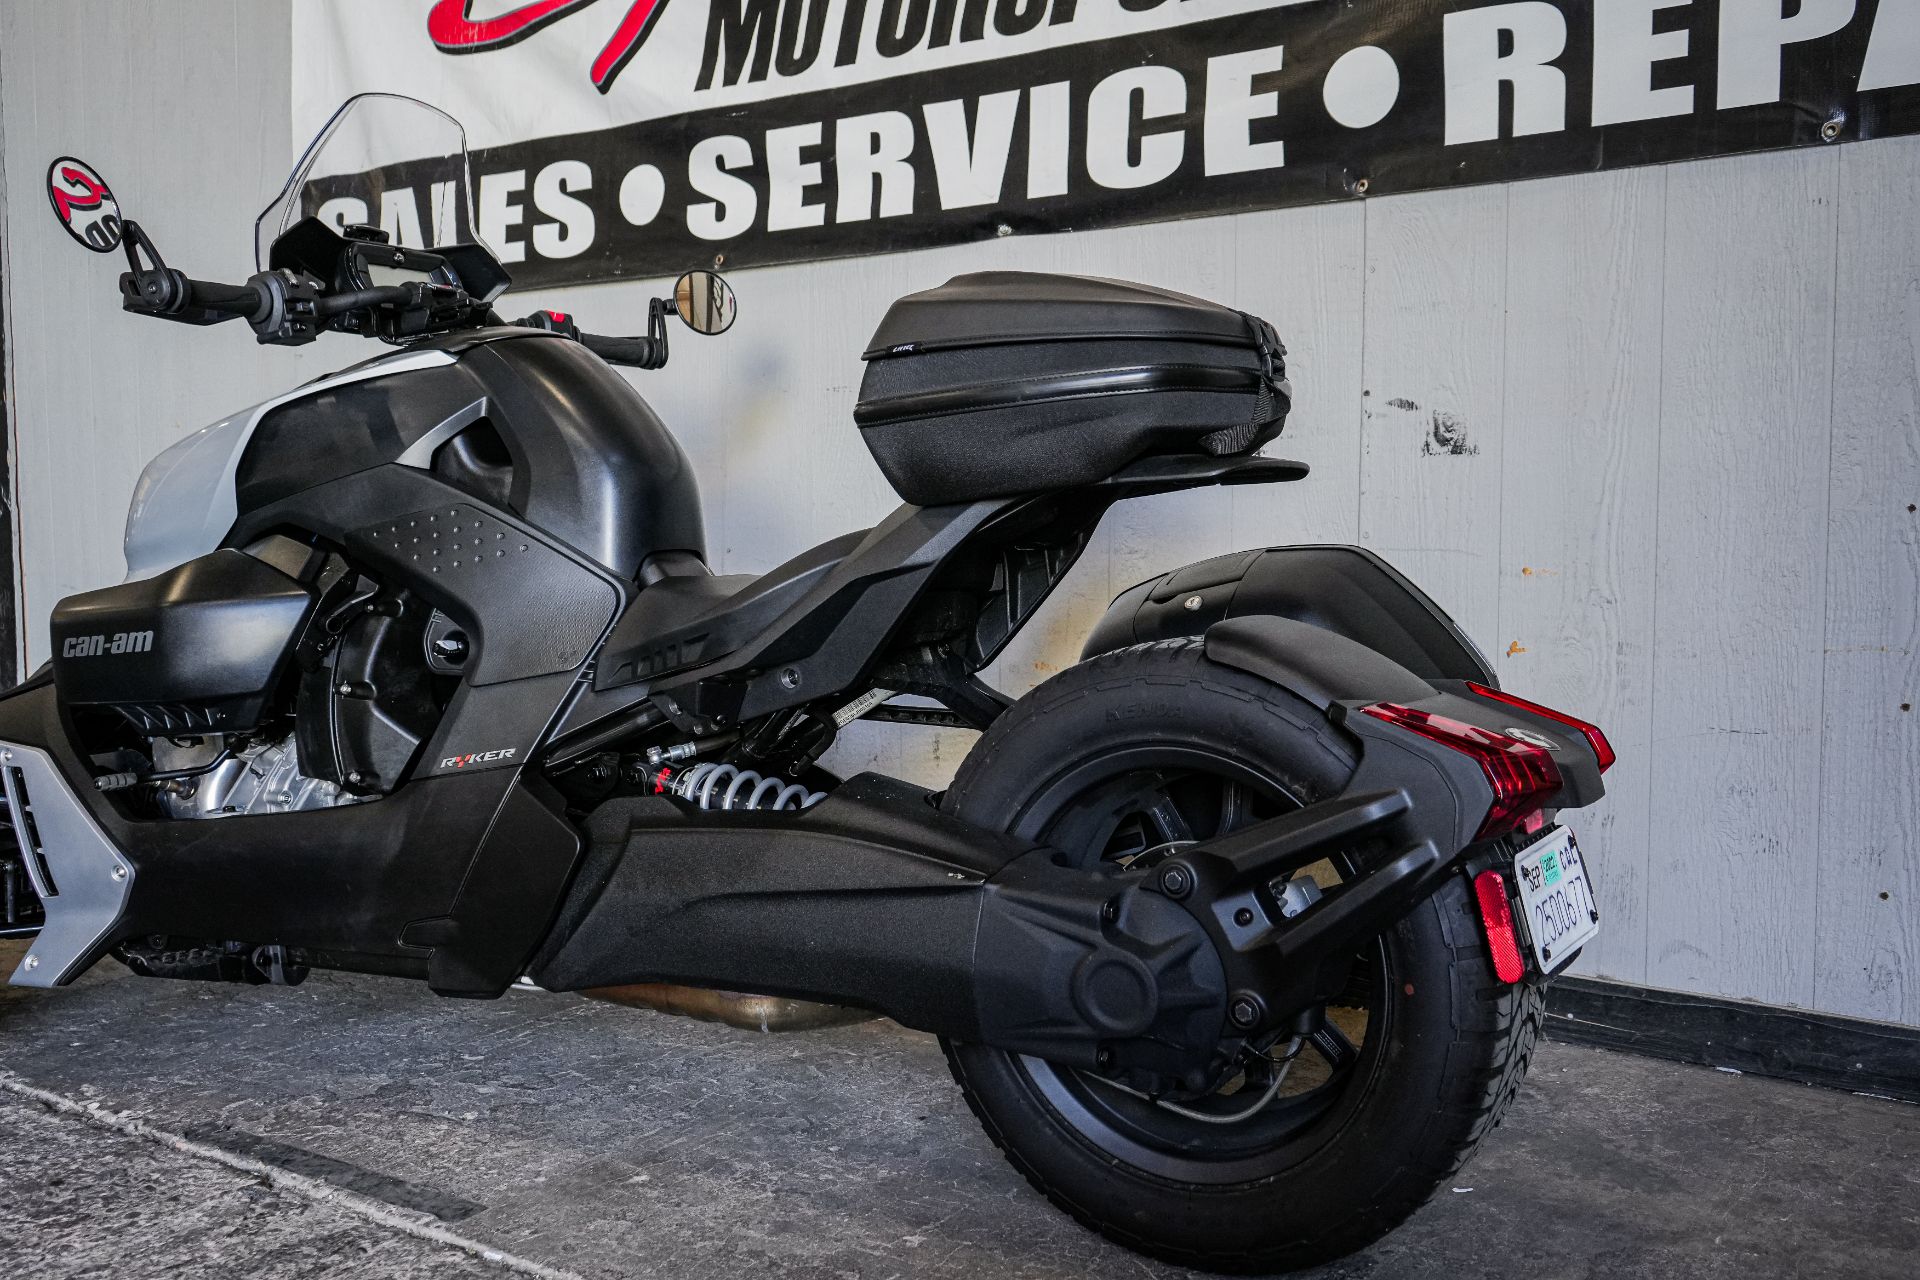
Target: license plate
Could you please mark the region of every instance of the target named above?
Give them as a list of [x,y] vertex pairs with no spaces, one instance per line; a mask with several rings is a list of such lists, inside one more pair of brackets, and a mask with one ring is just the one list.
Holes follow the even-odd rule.
[[1516,857],[1515,868],[1527,933],[1536,959],[1542,972],[1552,973],[1570,961],[1577,950],[1599,932],[1599,916],[1589,876],[1572,831],[1562,827],[1523,851]]

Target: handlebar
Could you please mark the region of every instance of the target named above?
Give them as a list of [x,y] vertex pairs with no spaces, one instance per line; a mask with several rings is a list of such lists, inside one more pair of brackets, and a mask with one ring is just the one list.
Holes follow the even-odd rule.
[[327,295],[317,300],[314,313],[323,319],[366,307],[394,304],[405,306],[415,301],[415,289],[405,285],[375,286],[363,289]]
[[[287,270],[263,271],[241,286],[198,280],[166,265],[138,223],[130,220],[121,226],[129,269],[119,278],[125,310],[196,325],[209,325],[235,318],[246,318],[260,341],[291,345],[313,341],[322,329],[335,328],[400,340],[460,324],[500,323],[497,314],[457,285],[420,281],[327,293],[323,283],[303,273]],[[665,319],[672,304],[658,297],[649,303],[646,336],[621,337],[582,333],[565,313],[545,310],[511,323],[554,332],[573,339],[608,363],[653,370],[667,363],[668,343]]]
[[266,291],[257,285],[251,284],[236,286],[185,278],[188,305],[233,316],[252,318],[263,314],[270,303]]
[[664,324],[664,302],[656,300],[649,305],[648,335],[624,337],[592,334],[580,330],[570,315],[554,310],[537,311],[526,317],[510,322],[516,326],[531,328],[553,333],[572,339],[608,363],[644,369],[657,369],[666,363],[668,346]]
[[645,337],[613,337],[580,332],[577,340],[589,350],[609,363],[645,368],[655,367],[656,345],[652,339]]

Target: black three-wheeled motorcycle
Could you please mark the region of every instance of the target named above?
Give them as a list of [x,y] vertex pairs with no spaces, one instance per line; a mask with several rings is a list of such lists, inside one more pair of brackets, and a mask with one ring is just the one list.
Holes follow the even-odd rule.
[[[13,843],[2,864],[10,929],[37,934],[14,982],[57,987],[108,955],[149,977],[291,984],[316,967],[413,978],[446,996],[493,998],[517,983],[763,1025],[815,1025],[861,1010],[938,1034],[973,1109],[1012,1162],[1061,1208],[1129,1248],[1220,1271],[1295,1268],[1361,1248],[1407,1216],[1469,1155],[1514,1097],[1540,1025],[1542,986],[1599,927],[1586,867],[1559,814],[1598,800],[1611,751],[1596,727],[1499,690],[1487,660],[1425,595],[1369,551],[1340,545],[1253,549],[1176,569],[1120,595],[1073,667],[1011,701],[978,676],[1049,595],[1115,502],[1184,488],[1300,481],[1305,466],[1261,455],[1290,408],[1282,344],[1263,320],[1191,297],[1122,281],[1000,272],[964,276],[896,302],[873,337],[855,425],[904,505],[758,576],[710,571],[694,475],[673,437],[612,364],[651,369],[667,360],[669,319],[712,333],[732,323],[734,295],[708,272],[685,276],[636,338],[596,338],[556,312],[500,321],[508,274],[469,230],[467,159],[457,125],[415,103],[424,139],[386,188],[434,192],[415,245],[389,236],[329,188],[324,160],[372,99],[356,99],[324,130],[262,220],[260,271],[242,285],[212,285],[167,266],[137,224],[95,214],[98,240],[126,249],[125,308],[185,323],[246,322],[264,343],[307,343],[326,330],[379,338],[394,348],[185,437],[146,468],[126,529],[129,578],[55,607],[51,663],[0,700],[0,765]],[[981,735],[942,794],[869,773],[840,780],[816,763],[844,727],[861,719],[969,727]]]

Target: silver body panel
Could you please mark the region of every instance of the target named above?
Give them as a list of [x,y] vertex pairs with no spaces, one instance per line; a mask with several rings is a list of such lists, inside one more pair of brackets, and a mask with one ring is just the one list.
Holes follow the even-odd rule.
[[128,516],[123,544],[129,582],[146,578],[217,549],[238,516],[236,478],[240,460],[259,422],[274,408],[345,384],[456,362],[457,356],[440,350],[406,351],[302,386],[204,427],[170,446],[147,465],[137,483]]
[[[0,741],[0,780],[22,857],[42,898],[46,922],[10,981],[17,986],[52,987],[70,980],[95,958],[95,952],[123,913],[136,874],[79,800],[47,752],[32,746]],[[35,844],[52,883],[37,864]]]

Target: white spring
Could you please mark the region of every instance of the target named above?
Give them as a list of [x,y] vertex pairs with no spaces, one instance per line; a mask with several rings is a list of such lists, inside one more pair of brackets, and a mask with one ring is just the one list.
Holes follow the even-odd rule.
[[695,765],[676,776],[669,785],[673,794],[705,810],[716,809],[768,810],[775,811],[805,809],[825,798],[825,792],[810,792],[798,783],[789,784],[777,777],[765,777],[753,771],[743,771],[730,764],[706,762]]

